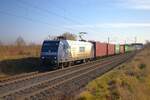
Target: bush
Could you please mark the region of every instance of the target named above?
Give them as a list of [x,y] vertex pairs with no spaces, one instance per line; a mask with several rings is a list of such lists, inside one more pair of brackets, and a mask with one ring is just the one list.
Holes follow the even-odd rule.
[[139,66],[139,67],[141,70],[146,68],[146,64],[141,63]]

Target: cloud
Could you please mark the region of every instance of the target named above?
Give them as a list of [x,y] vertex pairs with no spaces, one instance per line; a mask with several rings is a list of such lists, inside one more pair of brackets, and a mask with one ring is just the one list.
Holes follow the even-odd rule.
[[69,28],[73,27],[78,28],[150,28],[150,23],[103,23],[99,24],[87,25],[78,25],[64,26],[65,27]]
[[150,0],[119,0],[117,4],[117,5],[122,6],[126,8],[134,9],[139,10],[150,10]]

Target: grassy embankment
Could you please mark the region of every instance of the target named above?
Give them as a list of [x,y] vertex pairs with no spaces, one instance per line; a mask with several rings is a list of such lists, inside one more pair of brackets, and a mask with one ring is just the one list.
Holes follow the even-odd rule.
[[40,49],[41,47],[38,45],[34,45],[30,46],[0,46],[0,78],[16,74],[28,72],[34,71],[34,68],[39,65],[39,61]]
[[91,82],[87,85],[85,91],[82,92],[79,96],[78,100],[150,100],[150,46],[149,48],[145,48],[143,51],[138,54],[130,61],[123,64],[119,66],[113,70]]

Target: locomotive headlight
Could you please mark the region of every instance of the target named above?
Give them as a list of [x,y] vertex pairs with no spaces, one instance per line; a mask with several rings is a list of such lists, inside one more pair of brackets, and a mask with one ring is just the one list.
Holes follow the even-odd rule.
[[43,56],[40,58],[45,59],[45,57]]
[[56,57],[53,58],[56,59]]

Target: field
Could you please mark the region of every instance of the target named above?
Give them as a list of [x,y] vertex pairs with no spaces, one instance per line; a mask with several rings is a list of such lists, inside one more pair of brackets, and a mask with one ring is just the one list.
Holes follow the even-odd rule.
[[0,46],[0,78],[5,77],[12,75],[28,72],[34,71],[34,70],[39,64],[39,60],[40,50],[41,46],[39,45],[22,46],[16,46],[10,45],[8,46]]
[[87,85],[85,89],[77,98],[79,100],[150,100],[150,60],[150,47],[147,47],[133,58],[133,59],[121,65],[104,75],[94,80]]

